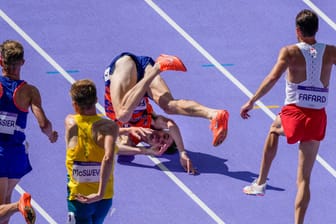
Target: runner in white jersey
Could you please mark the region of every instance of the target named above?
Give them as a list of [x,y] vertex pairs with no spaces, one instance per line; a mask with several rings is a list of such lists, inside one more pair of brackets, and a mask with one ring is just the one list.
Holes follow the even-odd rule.
[[328,100],[328,94],[329,92],[327,87],[325,87],[321,81],[321,74],[322,62],[326,44],[318,43],[311,45],[301,42],[296,44],[296,45],[301,51],[305,59],[306,65],[306,80],[300,83],[293,83],[286,79],[286,94],[285,105],[291,104],[295,104],[298,106],[307,108],[318,109],[324,108],[327,104]]
[[299,43],[283,47],[280,51],[277,61],[270,73],[268,74],[256,92],[247,103],[242,106],[240,113],[242,118],[246,119],[250,117],[249,112],[253,107],[254,103],[270,91],[282,75],[287,69],[286,84],[286,97],[285,104],[271,126],[265,142],[263,156],[261,161],[259,177],[250,185],[243,189],[244,193],[255,195],[265,195],[266,181],[273,160],[276,154],[278,145],[278,140],[280,135],[285,135],[289,144],[299,143],[299,150],[297,176],[297,193],[295,203],[295,224],[303,224],[306,211],[308,207],[310,198],[310,178],[312,170],[319,149],[320,141],[325,137],[326,121],[326,116],[325,107],[328,101],[328,90],[331,72],[333,65],[336,65],[336,47],[316,42],[315,35],[318,29],[318,18],[316,14],[309,10],[303,10],[296,16],[296,32]]

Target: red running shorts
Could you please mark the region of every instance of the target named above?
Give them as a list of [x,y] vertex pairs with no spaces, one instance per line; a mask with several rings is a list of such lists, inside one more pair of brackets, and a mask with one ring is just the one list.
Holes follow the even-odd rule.
[[281,120],[285,135],[289,144],[293,144],[299,141],[304,142],[302,141],[307,141],[314,140],[319,141],[323,140],[325,136],[327,120],[327,116],[324,108],[322,109],[316,109],[304,108],[291,104],[289,105],[285,105],[282,109],[279,115],[280,115]]

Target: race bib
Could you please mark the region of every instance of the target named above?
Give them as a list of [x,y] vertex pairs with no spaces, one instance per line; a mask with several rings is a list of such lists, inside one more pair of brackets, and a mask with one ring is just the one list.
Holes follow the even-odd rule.
[[0,112],[0,133],[9,134],[14,134],[15,129],[16,131],[16,126],[17,114],[1,111]]
[[328,88],[310,87],[304,86],[300,86],[299,84],[297,91],[297,106],[299,106],[307,108],[320,109],[326,107],[326,106],[328,102]]
[[77,162],[75,161],[73,165],[72,174],[73,178],[79,183],[86,183],[99,182],[100,178],[100,171],[101,163],[95,162]]

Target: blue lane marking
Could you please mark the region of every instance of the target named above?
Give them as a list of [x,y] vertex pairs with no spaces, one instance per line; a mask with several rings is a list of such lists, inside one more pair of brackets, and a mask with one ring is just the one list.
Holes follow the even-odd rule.
[[[214,65],[212,64],[203,64],[202,67],[214,67]],[[220,64],[225,67],[230,66],[234,66],[234,64],[228,63],[224,64]]]
[[[70,74],[79,73],[79,70],[66,70],[66,72]],[[48,71],[45,73],[53,75],[54,74],[61,74],[57,71]]]

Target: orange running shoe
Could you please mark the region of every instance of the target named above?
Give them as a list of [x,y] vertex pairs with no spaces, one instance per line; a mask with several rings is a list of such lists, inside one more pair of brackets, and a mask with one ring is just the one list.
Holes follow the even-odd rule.
[[18,209],[22,214],[25,219],[26,223],[29,224],[34,224],[36,219],[35,211],[31,205],[30,200],[31,202],[31,196],[29,193],[25,192],[21,197],[19,201]]
[[228,130],[228,126],[229,114],[227,110],[220,110],[222,111],[218,111],[216,117],[211,120],[210,127],[213,133],[213,140],[212,142],[213,146],[218,146],[226,139]]
[[185,66],[181,60],[178,57],[164,54],[162,54],[157,58],[156,63],[158,63],[160,66],[160,70],[163,71],[169,70],[182,71],[187,71],[186,67]]

